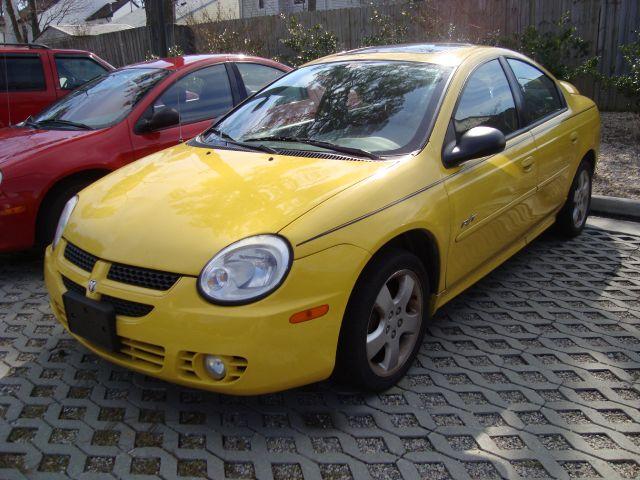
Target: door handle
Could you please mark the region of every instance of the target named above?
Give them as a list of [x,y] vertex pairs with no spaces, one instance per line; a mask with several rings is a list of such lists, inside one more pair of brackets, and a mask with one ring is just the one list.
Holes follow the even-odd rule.
[[578,140],[578,133],[574,131],[570,135],[570,139],[572,143],[573,144],[577,144]]
[[521,163],[522,168],[524,172],[529,172],[532,170],[534,163],[534,158],[532,157],[526,157]]

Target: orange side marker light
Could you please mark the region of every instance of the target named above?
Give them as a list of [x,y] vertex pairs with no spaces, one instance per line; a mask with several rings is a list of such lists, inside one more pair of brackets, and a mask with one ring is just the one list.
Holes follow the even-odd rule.
[[26,207],[24,206],[16,206],[18,207],[6,208],[0,211],[0,216],[7,216],[22,213],[26,211]]
[[324,316],[329,310],[329,304],[325,304],[320,306],[315,307],[302,311],[296,313],[291,316],[289,321],[293,324],[299,323],[315,319]]

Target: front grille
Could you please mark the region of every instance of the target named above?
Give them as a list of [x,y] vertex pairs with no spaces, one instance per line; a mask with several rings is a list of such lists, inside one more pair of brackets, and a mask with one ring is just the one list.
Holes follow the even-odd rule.
[[153,306],[114,297],[106,295],[102,295],[102,301],[113,304],[116,315],[132,317],[142,317],[148,314],[153,310]]
[[120,353],[126,357],[125,360],[135,365],[144,367],[155,370],[161,370],[163,366],[165,355],[165,349],[161,346],[124,337],[120,337],[122,346]]
[[210,382],[215,382],[228,383],[236,381],[243,375],[247,368],[249,362],[244,357],[236,356],[220,356],[223,360],[227,368],[227,374],[222,380],[216,381],[205,373],[201,367],[195,364],[204,360],[204,355],[196,352],[188,351],[181,351],[178,356],[178,362],[179,374],[186,379],[191,380],[198,380]]
[[89,272],[93,270],[94,266],[98,259],[97,257],[68,242],[64,252],[64,257],[70,262],[82,269]]
[[[112,304],[114,308],[116,315],[132,317],[141,317],[146,315],[152,311],[154,306],[122,299],[106,295],[102,295],[101,301]],[[86,291],[84,287],[71,280],[64,276],[62,276],[63,283],[67,290],[76,292],[85,295]]]
[[120,264],[113,264],[110,269],[107,278],[118,282],[156,290],[168,290],[175,284],[180,275],[171,273]]
[[85,296],[86,292],[85,288],[81,285],[75,282],[64,276],[62,276],[63,283],[65,287],[67,290],[76,292],[81,294]]

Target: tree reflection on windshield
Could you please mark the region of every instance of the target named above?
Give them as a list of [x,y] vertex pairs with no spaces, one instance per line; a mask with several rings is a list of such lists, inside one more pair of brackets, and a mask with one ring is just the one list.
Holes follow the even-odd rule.
[[[245,103],[216,125],[217,129],[238,141],[273,141],[273,147],[291,148],[295,140],[317,140],[380,154],[403,153],[414,150],[426,140],[425,121],[442,92],[444,83],[450,72],[448,68],[426,63],[412,62],[355,61],[323,64],[304,67],[280,79]],[[312,145],[297,143],[294,148],[318,149]],[[286,146],[275,142],[289,142]]]
[[145,68],[132,68],[119,70],[94,80],[74,91],[48,108],[31,120],[30,124],[39,124],[54,125],[56,121],[62,121],[82,124],[95,129],[108,127],[122,120],[145,94],[169,73],[165,70]]

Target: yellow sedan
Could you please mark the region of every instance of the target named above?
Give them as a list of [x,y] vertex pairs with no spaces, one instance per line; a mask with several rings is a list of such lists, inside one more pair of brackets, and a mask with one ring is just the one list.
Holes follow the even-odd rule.
[[183,385],[239,395],[272,392],[326,379],[334,373],[362,388],[379,391],[391,387],[407,372],[421,345],[426,326],[436,310],[513,255],[552,225],[569,238],[580,233],[588,216],[593,175],[599,148],[599,113],[593,102],[528,58],[508,50],[467,45],[417,44],[366,48],[325,57],[305,65],[279,79],[251,97],[194,140],[150,156],[105,177],[70,200],[62,214],[54,242],[46,252],[45,276],[54,314],[67,330],[88,349],[121,366]]

